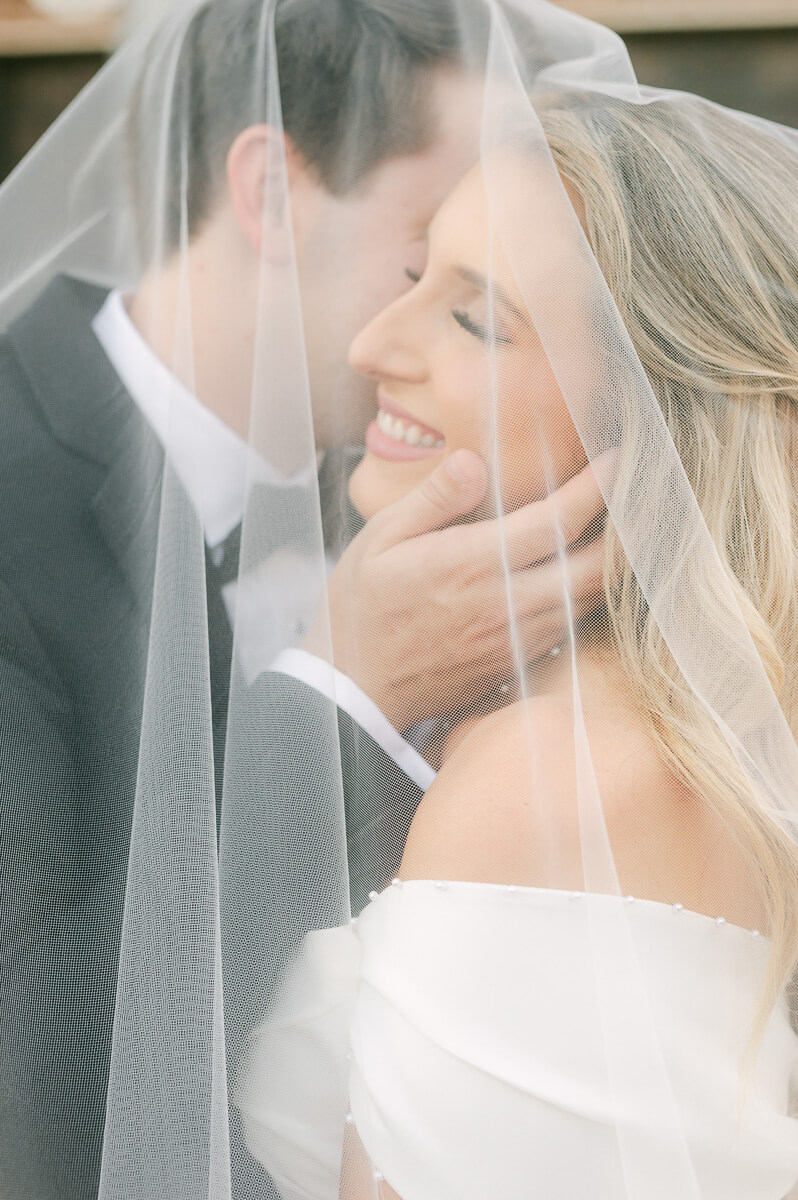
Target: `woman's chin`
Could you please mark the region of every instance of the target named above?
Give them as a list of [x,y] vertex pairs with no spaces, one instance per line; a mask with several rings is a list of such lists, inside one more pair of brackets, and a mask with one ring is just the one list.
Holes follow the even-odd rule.
[[407,495],[427,477],[444,458],[446,451],[442,450],[416,461],[389,461],[368,450],[349,479],[349,496],[353,506],[366,521],[383,509]]

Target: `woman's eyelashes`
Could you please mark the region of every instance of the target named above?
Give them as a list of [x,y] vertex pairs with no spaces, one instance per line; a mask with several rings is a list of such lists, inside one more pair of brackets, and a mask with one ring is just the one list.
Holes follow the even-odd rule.
[[488,330],[473,321],[466,311],[456,309],[451,311],[454,320],[467,332],[485,343],[507,345],[512,345],[512,338],[499,332],[495,329]]
[[[494,344],[509,345],[513,344],[513,339],[507,335],[499,332],[494,328],[490,331],[472,320],[466,310],[452,309],[452,315],[456,322],[470,334],[487,344]],[[405,272],[408,279],[414,284],[420,282],[421,274],[406,267]]]

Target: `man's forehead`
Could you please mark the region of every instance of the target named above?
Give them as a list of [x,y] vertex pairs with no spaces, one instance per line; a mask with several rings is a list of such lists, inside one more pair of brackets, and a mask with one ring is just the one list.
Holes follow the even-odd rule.
[[397,219],[420,223],[425,229],[438,207],[478,159],[483,89],[481,80],[454,71],[437,71],[433,86],[434,137],[423,151],[387,159],[373,172],[363,193],[363,200],[367,206],[383,211],[391,210]]
[[430,89],[430,109],[437,127],[437,140],[441,142],[470,144],[478,148],[485,100],[485,77],[479,73],[450,67],[438,67],[431,72]]

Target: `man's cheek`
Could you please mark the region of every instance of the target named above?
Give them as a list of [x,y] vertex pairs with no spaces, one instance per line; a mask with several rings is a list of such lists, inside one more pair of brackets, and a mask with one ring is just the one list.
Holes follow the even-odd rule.
[[422,269],[415,265],[418,255],[409,251],[405,253],[395,251],[388,255],[377,252],[371,261],[361,263],[353,285],[353,294],[358,297],[362,321],[361,328],[412,287],[413,283],[407,274],[421,274]]

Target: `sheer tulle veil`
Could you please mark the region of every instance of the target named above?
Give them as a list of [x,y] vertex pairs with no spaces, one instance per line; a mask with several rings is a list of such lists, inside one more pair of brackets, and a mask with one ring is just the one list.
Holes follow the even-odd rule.
[[[644,87],[615,33],[539,0],[214,0],[177,7],[160,27],[125,44],[0,189],[0,329],[22,363],[18,383],[2,383],[13,461],[0,488],[16,521],[0,563],[10,630],[1,740],[14,742],[3,791],[4,1000],[3,1194],[20,1197],[100,1195],[101,1200],[226,1200],[276,1194],[268,1169],[245,1149],[236,1097],[247,1048],[309,932],[346,926],[397,873],[420,787],[434,778],[452,725],[485,712],[488,693],[528,707],[530,789],[537,751],[535,665],[526,661],[512,517],[525,504],[551,496],[551,568],[560,571],[562,602],[573,615],[557,657],[566,664],[581,877],[564,885],[557,838],[538,854],[537,886],[578,888],[590,960],[590,1009],[601,1032],[607,1084],[617,1113],[645,1111],[657,1145],[632,1122],[618,1121],[619,1200],[647,1197],[654,1157],[661,1196],[695,1200],[704,1195],[662,1048],[615,852],[613,787],[596,756],[580,648],[607,645],[618,664],[619,699],[644,715],[663,762],[739,845],[768,915],[769,959],[740,1063],[740,1097],[771,1013],[789,1000],[798,953],[796,682],[798,675],[798,133],[692,96]],[[456,188],[477,188],[482,224],[470,227],[481,265],[482,385],[468,445],[482,456],[510,633],[483,695],[469,688],[441,711],[434,694],[393,733],[419,746],[406,789],[380,773],[368,746],[340,724],[345,697],[327,614],[330,570],[361,522],[356,513],[366,469],[348,486],[376,405],[374,382],[317,349],[350,340],[384,308],[425,288],[457,227]],[[204,461],[192,458],[183,396],[209,386],[197,331],[206,286],[229,297],[230,385],[248,396],[239,563],[220,591],[233,635],[229,686],[218,703],[207,525],[194,500]],[[441,128],[462,156],[450,170],[427,261],[405,264],[360,303],[361,262],[396,234],[387,208],[384,232],[343,216],[383,169],[434,153]],[[148,383],[161,420],[154,441],[112,371],[95,406],[67,348],[90,333],[106,291],[147,298],[139,331],[166,370]],[[589,614],[576,613],[569,589],[567,520],[555,492],[584,463],[594,464],[606,504],[603,592]],[[45,754],[13,714],[13,695],[46,677],[48,735],[66,748],[59,777],[23,766]],[[81,495],[82,561],[74,595],[67,559],[49,559],[50,588],[17,583]],[[245,129],[260,131],[260,213],[244,217],[229,199],[230,146]],[[321,683],[313,707],[296,707],[269,669],[301,649],[311,626]],[[23,474],[37,486],[43,428],[85,469],[85,485],[51,473],[47,503],[10,496]],[[94,1116],[88,1182],[64,1166],[83,1104]],[[349,1105],[346,1059],[322,1100],[342,1130]],[[466,79],[474,104],[430,97],[430,78]],[[230,274],[209,275],[201,247],[229,236]],[[116,541],[126,598],[111,621],[109,538]],[[295,153],[315,164],[319,185],[311,194],[292,188]],[[48,389],[52,408],[20,416],[21,388]],[[337,271],[341,305],[314,304],[314,284]],[[565,406],[557,421],[539,399],[542,376]],[[318,45],[330,45],[329,78],[311,68]],[[71,772],[67,824],[51,817]],[[524,340],[506,330],[508,287]],[[88,820],[95,831],[91,854],[72,832]],[[64,320],[45,298],[72,288]],[[701,879],[702,858],[680,864],[685,879]],[[42,872],[21,845],[49,848]]]

